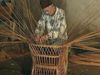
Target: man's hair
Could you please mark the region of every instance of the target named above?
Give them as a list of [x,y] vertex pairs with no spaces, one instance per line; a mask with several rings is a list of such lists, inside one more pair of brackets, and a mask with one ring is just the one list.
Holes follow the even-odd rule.
[[52,1],[50,0],[40,0],[40,4],[42,9],[46,8],[47,7],[52,4]]

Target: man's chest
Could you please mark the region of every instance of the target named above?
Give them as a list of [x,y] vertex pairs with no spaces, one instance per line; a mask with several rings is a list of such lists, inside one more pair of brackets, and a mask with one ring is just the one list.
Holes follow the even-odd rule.
[[48,30],[58,30],[60,28],[61,22],[60,23],[59,17],[47,17],[46,20],[45,24]]

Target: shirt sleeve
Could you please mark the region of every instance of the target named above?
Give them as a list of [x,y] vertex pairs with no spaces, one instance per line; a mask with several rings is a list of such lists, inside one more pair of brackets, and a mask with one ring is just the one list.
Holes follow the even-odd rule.
[[60,20],[59,18],[60,23],[59,36],[59,37],[63,39],[67,39],[68,38],[67,31],[67,25],[65,17],[65,14],[63,10],[61,15],[60,16]]
[[43,35],[45,28],[45,20],[43,14],[37,24],[37,26],[35,30],[35,34],[40,36]]

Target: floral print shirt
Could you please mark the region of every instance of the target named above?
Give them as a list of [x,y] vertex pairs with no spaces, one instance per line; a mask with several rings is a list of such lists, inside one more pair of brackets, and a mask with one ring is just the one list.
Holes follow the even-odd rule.
[[56,7],[56,11],[54,15],[52,16],[42,13],[41,19],[38,21],[38,24],[36,29],[35,32],[37,35],[42,35],[46,32],[48,33],[46,33],[49,37],[49,39],[54,39],[58,38],[63,39],[67,39],[68,38],[66,30],[67,26],[65,18],[65,15],[64,10],[60,9],[61,8]]

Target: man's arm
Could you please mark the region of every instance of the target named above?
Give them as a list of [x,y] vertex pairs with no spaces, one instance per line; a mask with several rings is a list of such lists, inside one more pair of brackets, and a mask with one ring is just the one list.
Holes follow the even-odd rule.
[[65,14],[63,10],[62,13],[60,16],[60,26],[59,33],[59,37],[63,39],[68,39],[67,30],[66,32],[67,26],[66,19],[65,18]]
[[38,21],[37,26],[35,30],[35,34],[38,36],[42,36],[44,32],[45,28],[45,20],[43,16],[42,16],[40,20]]
[[45,23],[46,19],[45,21],[45,16],[42,16],[40,20],[38,22],[35,32],[36,35],[35,40],[37,43],[41,43],[45,42],[48,38],[48,36],[47,35],[43,35],[45,31]]

